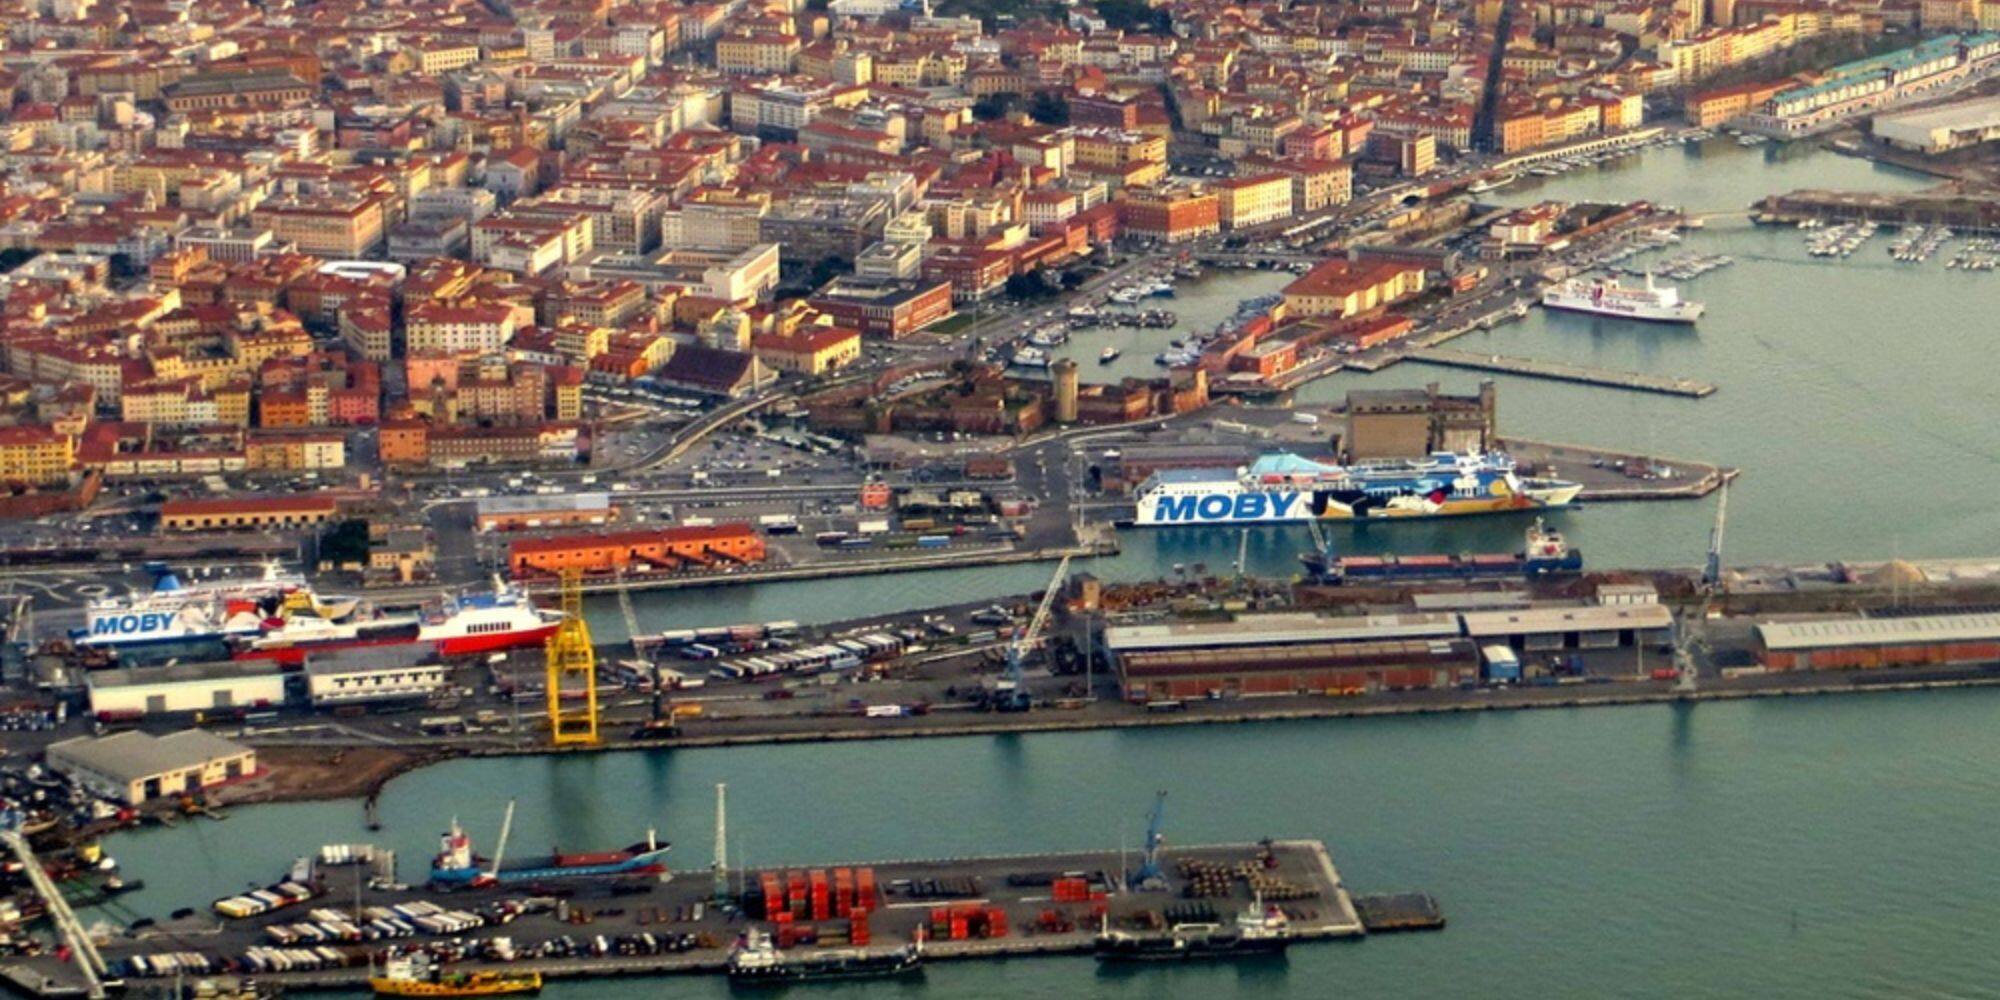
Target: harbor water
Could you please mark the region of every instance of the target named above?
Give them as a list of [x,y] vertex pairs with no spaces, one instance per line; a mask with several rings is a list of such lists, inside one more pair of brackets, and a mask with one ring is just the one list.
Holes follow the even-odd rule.
[[[1945,270],[1942,255],[1923,265],[1900,264],[1889,258],[1887,230],[1847,260],[1812,258],[1796,229],[1752,227],[1743,209],[1766,194],[1807,187],[1902,191],[1932,184],[1931,178],[1822,151],[1750,148],[1720,138],[1698,146],[1660,148],[1554,179],[1528,178],[1486,196],[1509,205],[1642,197],[1697,213],[1724,213],[1674,246],[1628,263],[1692,252],[1730,255],[1737,263],[1681,284],[1683,294],[1708,306],[1699,326],[1689,329],[1534,310],[1524,321],[1456,339],[1450,347],[1701,379],[1721,386],[1717,395],[1699,400],[1496,375],[1503,434],[1716,463],[1744,470],[1731,495],[1727,557],[1742,564],[2000,554],[2000,505],[1985,500],[2000,447],[2000,427],[1978,410],[1990,393],[1991,328],[2000,274]],[[638,595],[635,599],[643,628],[787,619],[823,621],[1040,589],[1048,567],[1019,565],[874,577],[863,588],[825,581]],[[1603,504],[1563,511],[1552,518],[1594,566],[1698,566],[1713,518],[1713,501]],[[1528,518],[1500,517],[1330,527],[1331,540],[1352,554],[1518,550]],[[1154,579],[1178,565],[1232,568],[1241,536],[1235,528],[1174,528],[1121,532],[1122,555],[1088,564],[1106,579]],[[1375,375],[1340,373],[1299,390],[1302,404],[1337,404],[1349,389],[1415,387],[1436,380],[1448,391],[1472,391],[1484,374],[1405,362]],[[1251,529],[1246,567],[1253,573],[1291,575],[1310,536],[1303,527]],[[1200,315],[1227,316],[1228,282],[1239,282],[1243,297],[1269,293],[1289,276],[1254,271],[1217,273],[1192,286]],[[1180,333],[1124,329],[1083,335],[1069,346],[1092,378],[1093,336],[1136,337],[1161,345]],[[605,599],[592,617],[596,635],[613,639],[624,633],[614,602]]]
[[[2000,953],[1982,944],[2000,909],[1989,833],[2000,820],[2000,691],[1328,722],[458,762],[396,780],[380,802],[385,829],[370,835],[354,802],[237,809],[228,819],[117,837],[109,847],[148,888],[122,901],[153,915],[271,880],[294,855],[328,842],[377,840],[402,852],[404,877],[416,877],[454,813],[490,843],[507,794],[522,799],[513,837],[520,848],[623,846],[657,825],[684,868],[708,862],[713,783],[730,782],[732,855],[754,866],[1138,845],[1151,792],[1167,789],[1170,843],[1240,841],[1264,836],[1325,838],[1354,888],[1435,892],[1452,923],[1446,933],[1296,949],[1287,963],[1105,973],[1083,958],[940,966],[916,983],[816,987],[824,996],[997,997],[1795,997],[2000,996]],[[1987,416],[1991,323],[2000,277],[1891,262],[1883,235],[1845,262],[1807,258],[1798,233],[1718,218],[1674,250],[1733,255],[1737,264],[1683,284],[1709,311],[1695,332],[1541,314],[1453,346],[1701,378],[1723,389],[1698,401],[1502,377],[1501,426],[1513,435],[1715,461],[1745,469],[1730,504],[1730,560],[1779,562],[2000,553],[2000,511],[1990,499],[2000,431]],[[1527,179],[1491,196],[1510,202],[1642,197],[1695,210],[1732,211],[1767,193],[1805,187],[1908,190],[1928,180],[1825,153],[1740,148],[1726,141],[1664,150],[1545,182]],[[1039,588],[1049,567],[1029,565],[640,595],[645,628],[781,619],[819,621]],[[1557,515],[1593,565],[1698,563],[1713,511],[1710,503],[1605,504]],[[1123,555],[1090,566],[1108,578],[1154,577],[1197,563],[1218,571],[1235,559],[1237,532],[1211,530],[1126,532]],[[1356,527],[1333,536],[1353,552],[1511,549],[1526,522],[1502,519]],[[1356,387],[1476,384],[1475,374],[1406,365],[1372,377],[1338,375],[1300,393],[1323,404]],[[560,998],[727,995],[721,981],[558,983],[544,994]],[[1252,572],[1291,572],[1304,531],[1260,528],[1249,535]],[[602,639],[622,631],[608,603],[592,623]]]
[[[755,867],[1139,845],[1152,791],[1166,789],[1168,843],[1239,842],[1269,836],[1324,837],[1352,888],[1433,891],[1451,922],[1445,933],[1295,947],[1287,963],[1102,973],[1086,958],[936,965],[920,984],[815,986],[814,995],[956,998],[1283,997],[1685,998],[1976,997],[2000,994],[2000,953],[1981,945],[2000,913],[2000,869],[1993,865],[1990,831],[2000,822],[2000,692],[1976,690],[1905,695],[1089,733],[501,760],[447,764],[397,780],[380,802],[385,830],[370,834],[352,802],[236,809],[227,820],[116,838],[110,847],[148,887],[128,900],[151,914],[270,880],[302,849],[371,839],[399,848],[404,878],[420,877],[438,832],[456,814],[489,850],[507,794],[519,796],[513,849],[624,846],[656,824],[683,868],[700,868],[711,855],[713,783],[729,782],[731,854]],[[716,979],[555,984],[544,995],[560,998],[724,997],[729,989]]]

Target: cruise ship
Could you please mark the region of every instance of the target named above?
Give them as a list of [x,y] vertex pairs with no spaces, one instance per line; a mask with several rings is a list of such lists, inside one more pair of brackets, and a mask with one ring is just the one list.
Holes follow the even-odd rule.
[[1288,453],[1267,454],[1246,468],[1236,470],[1192,469],[1157,471],[1138,487],[1136,526],[1211,525],[1417,518],[1529,511],[1568,505],[1581,493],[1582,485],[1569,481],[1519,477],[1512,457],[1499,453],[1460,454],[1441,452],[1419,459],[1340,466],[1318,462]]
[[1570,279],[1544,291],[1541,304],[1548,308],[1653,322],[1691,324],[1697,321],[1704,311],[1702,303],[1681,300],[1676,287],[1656,284],[1649,272],[1642,288],[1628,288],[1611,279]]

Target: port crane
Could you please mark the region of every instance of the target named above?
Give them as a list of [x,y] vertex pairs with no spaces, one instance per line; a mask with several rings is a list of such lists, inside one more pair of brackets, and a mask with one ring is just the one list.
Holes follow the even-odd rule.
[[991,701],[992,707],[1000,711],[1026,711],[1032,706],[1032,697],[1025,684],[1025,661],[1047,622],[1057,594],[1066,578],[1070,557],[1065,555],[1059,563],[1037,609],[1027,625],[1007,646],[1004,675],[995,684]]
[[576,569],[565,569],[561,577],[561,597],[562,621],[546,644],[546,693],[551,743],[556,746],[592,745],[598,742],[599,705],[596,680],[595,653],[582,612],[581,574]]
[[[1698,588],[1701,597],[1699,619],[1706,621],[1722,588],[1722,551],[1726,522],[1728,481],[1725,477],[1720,488],[1715,522],[1712,527],[1703,573]],[[1674,657],[1676,677],[1673,690],[1682,695],[1692,695],[1698,687],[1698,669],[1688,645],[1688,640],[1677,619],[1674,637]]]
[[1160,850],[1164,841],[1163,830],[1165,805],[1167,794],[1166,790],[1157,791],[1153,806],[1148,815],[1148,823],[1139,869],[1130,876],[1130,886],[1141,890],[1154,891],[1164,890],[1167,886],[1165,875],[1160,863]]

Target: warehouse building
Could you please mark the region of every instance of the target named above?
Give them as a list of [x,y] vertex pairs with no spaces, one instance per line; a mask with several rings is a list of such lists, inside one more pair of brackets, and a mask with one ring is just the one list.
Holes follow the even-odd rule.
[[195,499],[167,500],[160,507],[160,527],[162,531],[215,531],[309,527],[325,523],[337,513],[338,505],[334,498],[318,496],[267,496],[238,499]]
[[1224,620],[1107,627],[1101,641],[1120,676],[1126,699],[1141,702],[1204,697],[1297,694],[1354,694],[1443,687],[1479,680],[1482,655],[1490,660],[1501,651],[1585,651],[1645,645],[1664,646],[1671,642],[1672,615],[1649,587],[1613,587],[1590,605],[1534,606],[1503,598],[1476,608],[1453,608],[1446,602],[1416,613],[1352,616],[1298,612],[1240,615]]
[[1451,614],[1413,614],[1344,616],[1299,612],[1239,615],[1227,620],[1108,627],[1103,634],[1103,644],[1119,672],[1124,698],[1140,702],[1172,701],[1193,697],[1224,697],[1305,693],[1356,694],[1370,691],[1416,689],[1452,684],[1477,675],[1477,650],[1459,638],[1459,620]]
[[269,661],[226,661],[93,671],[86,681],[92,712],[103,718],[137,718],[149,714],[204,712],[217,709],[262,708],[280,705],[285,701],[286,677]]
[[1664,646],[1670,644],[1673,620],[1670,609],[1655,602],[1642,604],[1565,606],[1466,612],[1461,617],[1465,635],[1482,647],[1501,645],[1517,650],[1535,652],[1608,649],[1639,646]]
[[136,730],[101,737],[81,736],[49,745],[46,756],[51,769],[98,796],[131,805],[180,796],[257,774],[256,751],[203,730],[191,729],[160,737]]
[[575,494],[484,498],[477,502],[476,525],[481,532],[583,526],[605,526],[617,520],[618,513],[606,492],[592,492]]
[[1895,147],[1935,155],[1986,142],[2000,140],[2000,97],[1986,97],[1916,110],[1879,115],[1874,118],[1871,127],[1876,137]]
[[510,544],[509,567],[516,579],[557,575],[570,568],[588,574],[645,573],[722,565],[759,563],[766,557],[765,542],[747,522],[607,533],[567,535],[518,540]]
[[328,707],[354,703],[422,699],[446,688],[449,670],[439,657],[435,643],[417,643],[408,645],[325,650],[307,653],[303,668],[309,700],[314,707]]
[[2000,662],[2000,613],[1982,612],[1891,617],[1849,617],[1761,623],[1755,628],[1755,650],[1759,663],[1771,670],[1822,669],[1865,669],[1889,667],[1966,665]]
[[1458,639],[1318,643],[1205,650],[1197,649],[1129,653],[1117,660],[1125,699],[1142,702],[1211,697],[1305,694],[1354,695],[1383,690],[1415,690],[1452,686],[1478,677],[1479,659],[1471,643]]

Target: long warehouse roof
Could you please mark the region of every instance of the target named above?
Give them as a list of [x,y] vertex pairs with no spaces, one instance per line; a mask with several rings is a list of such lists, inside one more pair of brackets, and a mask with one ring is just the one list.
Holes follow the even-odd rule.
[[1660,604],[1598,605],[1462,613],[1466,635],[1477,638],[1519,635],[1637,629],[1658,629],[1670,627],[1673,619],[1670,609]]
[[1332,616],[1301,612],[1247,615],[1224,621],[1115,626],[1105,630],[1105,645],[1114,652],[1229,646],[1277,645],[1319,641],[1346,641],[1414,638],[1447,638],[1459,635],[1458,618],[1449,614],[1396,614],[1357,616]]
[[2000,613],[1966,614],[1879,618],[1849,618],[1761,623],[1755,627],[1764,648],[1778,651],[1851,646],[1866,646],[1963,641],[1989,641],[2000,638]]

